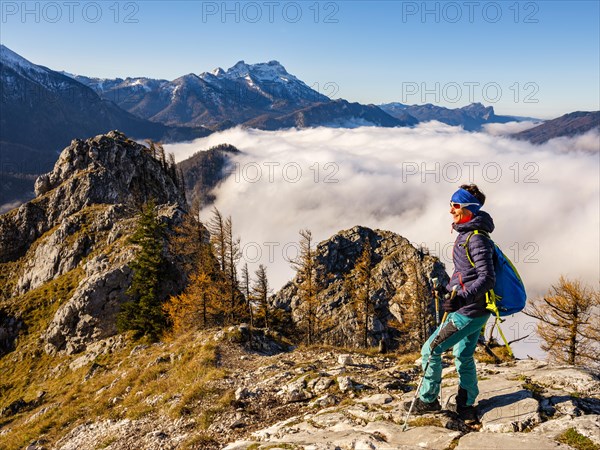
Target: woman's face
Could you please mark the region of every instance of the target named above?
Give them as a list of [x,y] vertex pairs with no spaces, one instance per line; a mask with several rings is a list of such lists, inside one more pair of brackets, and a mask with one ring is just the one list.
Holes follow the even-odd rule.
[[454,224],[464,223],[468,221],[472,218],[472,212],[466,208],[456,207],[461,205],[459,204],[452,204],[451,202],[450,209],[450,213],[452,216]]

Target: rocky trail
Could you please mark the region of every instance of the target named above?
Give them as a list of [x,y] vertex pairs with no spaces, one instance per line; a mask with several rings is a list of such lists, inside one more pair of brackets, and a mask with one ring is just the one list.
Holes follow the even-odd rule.
[[[215,382],[235,393],[230,408],[220,412],[208,429],[218,442],[198,443],[190,448],[237,450],[282,449],[338,450],[478,449],[544,449],[600,448],[600,380],[586,369],[567,366],[553,366],[537,360],[518,360],[497,365],[478,362],[480,423],[466,424],[449,411],[411,417],[408,430],[402,433],[405,412],[401,404],[412,399],[420,371],[415,364],[398,355],[372,355],[327,347],[319,348],[301,348],[282,353],[274,342],[262,341],[260,350],[249,351],[238,345],[233,345],[217,333],[215,339],[220,340],[220,365],[229,375]],[[102,449],[167,449],[184,448],[180,444],[188,441],[196,425],[196,417],[183,417],[176,420],[151,415],[138,420],[124,419],[120,420],[90,421],[74,429],[52,448],[63,449],[96,449],[99,442],[108,442]],[[453,364],[447,358],[443,374],[444,405],[456,394],[458,380]],[[572,429],[592,447],[573,447],[561,441],[568,429]],[[32,446],[31,450],[45,448]]]

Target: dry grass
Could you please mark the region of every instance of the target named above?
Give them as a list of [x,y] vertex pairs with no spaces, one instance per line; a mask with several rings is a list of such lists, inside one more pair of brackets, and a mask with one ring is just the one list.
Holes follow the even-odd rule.
[[[496,355],[501,362],[507,362],[514,361],[514,358],[510,356],[506,347],[504,346],[491,347],[492,352]],[[485,363],[490,364],[496,364],[496,360],[490,355],[489,355],[483,351],[476,351],[474,355],[477,362]]]
[[414,365],[415,361],[422,356],[419,352],[413,352],[411,353],[407,353],[399,355],[396,357],[398,366],[399,365]]
[[192,450],[208,448],[213,447],[218,445],[219,443],[216,439],[208,434],[204,433],[196,433],[190,437],[181,444],[181,450]]
[[419,417],[415,419],[414,419],[409,422],[409,426],[415,427],[434,426],[440,427],[444,427],[440,419],[433,417]]
[[61,356],[52,358],[42,353],[36,358],[27,357],[14,361],[17,355],[12,354],[0,360],[0,371],[4,385],[8,385],[0,401],[0,408],[19,398],[29,401],[33,400],[39,391],[48,392],[43,404],[33,412],[51,404],[59,405],[32,421],[25,423],[31,412],[20,412],[3,422],[10,432],[0,436],[0,448],[7,450],[25,448],[31,441],[42,438],[52,443],[69,430],[89,419],[135,419],[150,414],[167,414],[172,417],[179,417],[186,414],[196,414],[200,416],[199,427],[206,429],[218,415],[233,402],[233,393],[213,387],[215,381],[224,377],[224,372],[216,367],[217,348],[212,340],[205,339],[199,334],[187,334],[172,342],[173,358],[169,352],[170,348],[168,344],[153,345],[130,355],[135,343],[131,342],[119,351],[96,359],[101,366],[88,381],[83,381],[92,363],[74,371],[67,367],[73,357]]

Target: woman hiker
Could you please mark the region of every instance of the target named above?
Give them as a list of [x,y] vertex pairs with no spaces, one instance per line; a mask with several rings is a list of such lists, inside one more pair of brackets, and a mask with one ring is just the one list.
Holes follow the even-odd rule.
[[[490,215],[481,209],[485,201],[485,196],[475,184],[461,186],[452,196],[449,209],[453,220],[452,228],[458,232],[453,251],[454,272],[446,288],[449,293],[457,285],[456,295],[452,298],[448,296],[443,304],[444,310],[449,313],[446,321],[429,338],[422,348],[422,364],[424,369],[431,352],[431,360],[413,409],[413,413],[422,414],[440,411],[441,406],[438,400],[442,376],[441,356],[443,352],[452,347],[459,379],[459,386],[454,411],[464,420],[478,420],[477,413],[474,403],[479,392],[478,388],[474,354],[482,327],[488,320],[490,313],[486,308],[486,292],[493,288],[495,283],[495,275],[493,258],[494,250],[492,241],[482,233],[472,233],[476,230],[491,233],[494,229],[493,221]],[[468,237],[468,253],[473,263],[469,261],[465,246]],[[406,402],[404,406],[407,411],[411,402]]]

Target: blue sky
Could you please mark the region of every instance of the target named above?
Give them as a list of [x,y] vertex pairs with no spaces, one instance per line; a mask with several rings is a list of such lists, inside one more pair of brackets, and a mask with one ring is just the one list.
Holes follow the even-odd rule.
[[110,77],[144,76],[171,79],[189,73],[199,73],[219,66],[226,69],[241,60],[251,63],[278,60],[293,74],[326,95],[364,103],[402,102],[407,103],[433,103],[457,108],[476,100],[495,107],[497,113],[549,118],[574,110],[600,110],[600,13],[598,1],[500,1],[496,2],[328,1],[258,1],[254,2],[148,1],[86,1],[26,2],[1,0],[0,42],[31,61],[51,68],[89,76]]

